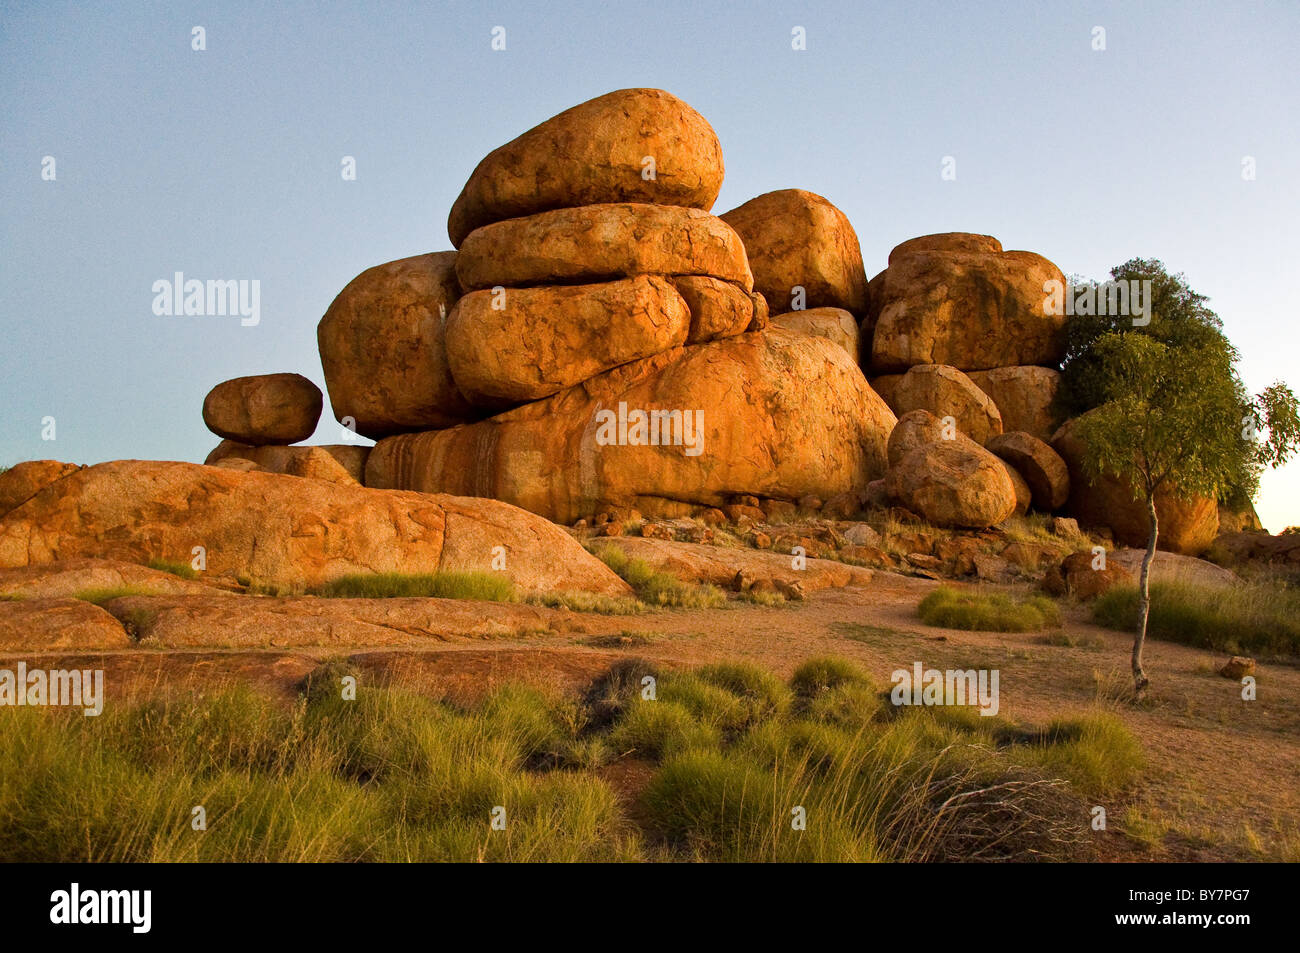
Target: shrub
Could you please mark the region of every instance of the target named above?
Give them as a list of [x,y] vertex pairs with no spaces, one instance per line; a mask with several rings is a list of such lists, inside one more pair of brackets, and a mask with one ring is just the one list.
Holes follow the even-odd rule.
[[642,601],[654,607],[679,608],[715,608],[725,604],[727,595],[715,586],[687,583],[670,574],[657,571],[648,562],[628,556],[619,546],[606,545],[595,549],[595,554],[632,587]]
[[346,575],[310,590],[314,595],[333,598],[375,598],[420,597],[510,602],[515,600],[514,586],[503,575],[487,572],[440,572],[431,574],[374,573]]
[[[1234,654],[1243,653],[1267,657],[1292,657],[1300,655],[1300,591],[1280,583],[1216,587],[1182,582],[1152,583],[1148,631],[1152,638]],[[1129,632],[1137,628],[1138,592],[1134,585],[1110,588],[1093,602],[1093,621],[1109,628]]]
[[1008,632],[1029,632],[1060,624],[1060,610],[1050,598],[1036,594],[1019,601],[1000,594],[963,593],[948,587],[940,587],[925,597],[918,607],[918,613],[923,622],[931,626],[969,630]]

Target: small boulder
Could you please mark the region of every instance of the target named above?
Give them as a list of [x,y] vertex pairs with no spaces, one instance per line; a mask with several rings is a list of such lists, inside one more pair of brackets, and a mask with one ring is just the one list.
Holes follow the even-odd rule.
[[986,445],[987,449],[1013,466],[1028,484],[1032,494],[1033,506],[1042,513],[1050,513],[1062,507],[1068,500],[1070,488],[1068,468],[1064,460],[1046,443],[1026,432],[1012,432],[993,436]]
[[1238,656],[1233,656],[1220,668],[1219,673],[1223,677],[1234,680],[1239,680],[1247,676],[1255,675],[1256,664],[1253,658]]
[[1001,414],[1004,432],[1024,431],[1044,441],[1050,440],[1060,422],[1053,405],[1060,385],[1060,372],[1052,368],[1030,365],[967,371],[967,375],[974,384],[991,398]]
[[253,445],[284,444],[296,443],[311,436],[319,421],[323,404],[323,396],[319,388],[305,377],[291,372],[237,378],[220,383],[207,394],[203,406],[203,420],[210,430],[223,438]]
[[990,438],[1003,432],[1002,418],[995,403],[963,373],[954,367],[942,365],[927,364],[911,367],[892,388],[892,408],[899,417],[915,410],[927,410],[940,419],[951,416],[960,431],[980,445],[986,444]]
[[941,441],[920,446],[910,451],[885,474],[886,487],[891,498],[904,507],[918,514],[933,525],[951,528],[983,528],[998,524],[1013,514],[1017,504],[1015,487],[1002,462],[982,448],[960,444],[955,441]]
[[796,333],[825,338],[842,347],[856,363],[860,360],[859,324],[850,312],[839,308],[824,307],[788,312],[770,318],[771,325]]

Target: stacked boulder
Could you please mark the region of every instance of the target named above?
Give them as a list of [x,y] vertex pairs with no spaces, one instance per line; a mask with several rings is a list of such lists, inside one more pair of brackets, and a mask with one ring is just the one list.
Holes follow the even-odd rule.
[[[953,233],[918,237],[893,248],[887,267],[868,286],[871,349],[867,367],[873,386],[902,420],[922,411],[934,423],[912,427],[910,459],[897,461],[901,472],[888,482],[892,498],[942,526],[988,526],[1032,506],[1046,513],[1062,507],[1068,495],[1067,466],[1047,443],[1057,425],[1053,408],[1064,349],[1064,315],[1049,314],[1045,289],[1065,278],[1054,264],[1033,252],[1007,251],[991,236]],[[915,439],[928,433],[934,440]]]
[[[359,276],[334,300],[317,332],[334,415],[377,441],[365,465],[367,486],[499,498],[556,521],[571,522],[610,507],[634,507],[648,515],[677,516],[747,495],[786,500],[850,493],[883,474],[893,415],[868,385],[857,364],[856,317],[813,327],[768,328],[768,302],[756,289],[746,244],[735,227],[709,212],[721,186],[724,165],[716,134],[696,110],[662,90],[620,90],[565,111],[491,153],[477,166],[451,210],[447,230],[458,250],[377,266]],[[810,269],[816,304],[865,306],[865,279],[855,302],[825,292]]]

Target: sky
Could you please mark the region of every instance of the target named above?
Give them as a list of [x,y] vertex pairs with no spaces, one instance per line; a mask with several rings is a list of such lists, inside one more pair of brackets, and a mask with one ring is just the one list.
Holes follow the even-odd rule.
[[[1294,281],[1300,273],[1300,81],[1300,3],[864,3],[564,2],[541,3],[4,3],[0,24],[0,466],[40,457],[87,464],[125,457],[201,461],[217,441],[200,419],[204,394],[225,378],[294,370],[324,386],[314,327],[336,294],[367,266],[449,247],[446,214],[474,166],[486,153],[563,109],[619,87],[663,87],[697,108],[719,134],[727,170],[716,213],[773,189],[805,188],[830,198],[856,226],[869,276],[883,268],[890,248],[912,236],[949,231],[982,232],[1053,259],[1065,273],[1097,278],[1132,256],[1159,258],[1208,298],[1242,355],[1241,376],[1254,392],[1281,378],[1300,391]],[[260,323],[245,327],[238,316],[157,316],[153,283],[179,272],[191,278],[259,280]],[[1257,509],[1269,530],[1300,523],[1300,462],[1265,475]],[[313,442],[341,442],[327,405]],[[355,157],[356,179],[342,177],[343,156]],[[493,50],[493,28],[504,27],[505,50]],[[807,49],[792,49],[794,28],[803,27]],[[955,160],[956,179],[941,177],[945,156]],[[206,49],[194,50],[194,27],[202,27]]]

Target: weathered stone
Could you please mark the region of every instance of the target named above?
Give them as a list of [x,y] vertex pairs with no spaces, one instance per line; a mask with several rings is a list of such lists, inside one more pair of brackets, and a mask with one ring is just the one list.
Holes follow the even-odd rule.
[[851,313],[840,308],[823,307],[811,309],[787,312],[770,318],[771,326],[782,328],[790,332],[825,338],[842,347],[856,363],[860,357],[859,327],[857,321]]
[[969,437],[954,428],[949,428],[937,417],[929,411],[921,409],[911,411],[902,415],[891,432],[887,445],[887,457],[890,466],[894,466],[910,451],[924,445],[941,442],[951,442],[961,446],[978,449],[979,445]]
[[351,281],[335,299],[318,325],[317,339],[334,417],[344,423],[350,418],[357,433],[376,439],[396,432],[452,426],[479,416],[456,388],[446,359],[444,325],[460,294],[455,275],[456,252],[445,252],[412,257],[372,267]]
[[686,343],[696,344],[733,336],[752,329],[756,316],[756,302],[762,302],[765,316],[766,305],[761,296],[746,292],[737,285],[706,276],[680,276],[672,280],[676,289],[686,303],[690,313],[690,329]]
[[507,289],[500,295],[490,290],[469,292],[457,302],[447,321],[446,346],[448,364],[459,391],[475,405],[498,408],[543,398],[620,365],[685,344],[691,324],[691,312],[673,284],[663,277],[641,275],[633,278],[598,284]]
[[1091,599],[1117,585],[1132,585],[1135,581],[1133,574],[1118,564],[1108,560],[1104,564],[1090,550],[1070,554],[1064,558],[1058,567],[1054,567],[1044,576],[1043,587],[1054,595],[1072,595],[1081,600]]
[[[659,89],[625,89],[605,94],[562,112],[493,151],[478,164],[452,208],[447,226],[452,243],[458,248],[472,231],[490,223],[564,207],[616,202],[637,202],[711,209],[724,175],[723,157],[716,133],[702,116],[679,98]],[[647,156],[653,161],[653,175],[647,174]]]
[[889,389],[893,401],[885,400],[900,417],[918,409],[928,410],[938,418],[954,417],[958,430],[982,446],[993,436],[1003,432],[1002,418],[994,402],[964,374],[953,367],[942,365],[918,365],[911,368]]
[[1047,259],[1029,252],[1004,252],[991,237],[959,235],[925,236],[895,247],[881,287],[873,337],[872,367],[878,371],[904,370],[918,364],[947,364],[965,371],[1016,365],[1055,365],[1063,355],[1065,315],[1049,315],[1044,283],[1065,280],[1059,269]]
[[541,284],[594,283],[642,274],[711,276],[737,284],[748,293],[754,287],[741,238],[722,220],[698,209],[638,204],[606,204],[561,209],[503,221],[477,229],[465,240],[456,259],[456,272],[463,291],[500,287],[507,288]]
[[[369,447],[349,445],[296,446],[290,447],[276,446],[252,447],[225,439],[204,459],[207,465],[228,465],[231,460],[242,459],[267,472],[308,477],[342,483],[362,482],[365,461],[370,451]],[[234,468],[247,470],[252,468],[239,466]]]
[[923,445],[910,451],[888,470],[885,477],[887,489],[891,498],[935,526],[954,528],[980,528],[995,525],[1013,514],[1016,507],[1015,487],[1002,461],[981,448],[952,441],[942,441]]
[[985,371],[970,371],[966,374],[974,384],[991,398],[999,411],[1005,432],[1022,431],[1048,442],[1060,423],[1053,405],[1060,384],[1060,372],[1050,368],[1030,365],[1026,366],[1003,367]]
[[349,574],[387,572],[492,571],[497,551],[506,555],[505,577],[525,590],[577,589],[625,595],[629,588],[559,527],[497,501],[376,490],[268,473],[239,473],[215,467],[126,460],[85,468],[46,488],[23,507],[0,520],[0,568],[16,568],[83,556],[142,563],[154,559],[189,562],[194,545],[205,547],[208,573],[290,585],[314,585]]
[[203,420],[210,430],[224,438],[254,445],[295,443],[312,436],[321,415],[323,397],[317,385],[299,374],[280,373],[237,378],[220,383],[207,394],[203,406]]
[[0,473],[0,517],[19,507],[47,486],[79,469],[77,465],[53,460],[35,460],[21,462]]
[[79,598],[0,600],[0,651],[75,651],[128,648],[132,643],[122,625],[110,614],[98,606]]
[[[721,216],[742,237],[754,275],[754,287],[765,296],[773,316],[799,308],[839,307],[861,317],[867,311],[867,282],[858,238],[847,217],[824,197],[797,188],[765,193]],[[802,303],[797,303],[794,296],[796,288],[803,288]]]

